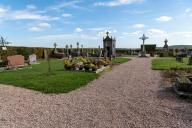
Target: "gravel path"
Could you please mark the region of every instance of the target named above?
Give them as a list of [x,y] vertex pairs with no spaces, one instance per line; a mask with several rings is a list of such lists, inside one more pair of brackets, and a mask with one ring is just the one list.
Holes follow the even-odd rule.
[[177,97],[170,89],[161,88],[161,76],[160,72],[151,70],[150,67],[151,59],[147,58],[136,58],[131,61],[115,67],[113,70],[106,73],[98,79],[92,82],[87,86],[67,94],[51,95],[46,95],[38,92],[11,86],[0,85],[0,127],[3,128],[79,128],[133,128],[137,127],[144,128],[157,128],[161,127],[187,128],[192,127],[192,102],[189,100],[185,100]]

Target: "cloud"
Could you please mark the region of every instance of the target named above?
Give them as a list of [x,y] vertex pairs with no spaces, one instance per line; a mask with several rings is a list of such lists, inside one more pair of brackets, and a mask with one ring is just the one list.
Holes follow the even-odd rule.
[[84,9],[86,8],[82,8],[84,7],[77,5],[83,2],[79,0],[72,0],[68,2],[62,2],[58,4],[48,7],[48,10],[54,10],[59,11],[64,9],[65,8],[71,7],[72,8],[80,9]]
[[63,13],[62,16],[65,17],[71,17],[73,15],[68,13]]
[[185,10],[185,14],[191,16],[192,16],[192,9],[190,8],[189,8]]
[[169,33],[168,36],[171,36],[176,37],[174,36],[178,37],[182,37],[181,36],[185,38],[187,38],[192,37],[192,32],[172,32],[174,33]]
[[84,30],[82,29],[78,27],[78,28],[75,29],[75,32],[82,32]]
[[87,30],[94,31],[102,31],[106,29],[105,27],[98,27],[96,28],[90,28]]
[[162,30],[153,28],[154,29],[151,29],[147,30],[147,34],[150,36],[157,37],[162,37],[166,36],[166,32]]
[[136,3],[145,1],[143,0],[112,0],[108,2],[97,2],[93,5],[98,6],[107,6],[111,7],[124,5]]
[[97,33],[97,36],[101,38],[101,37],[105,37],[106,36],[106,32],[109,32],[109,34],[117,33],[117,30],[110,28],[106,29],[104,29],[101,31]]
[[146,26],[143,24],[135,24],[131,27],[139,29],[141,28],[144,28]]
[[155,19],[158,21],[162,22],[166,22],[172,20],[174,18],[167,16],[162,16],[158,18]]
[[36,10],[38,8],[34,5],[30,4],[31,5],[27,5],[26,8],[26,9],[31,10]]
[[49,41],[62,42],[65,40],[73,42],[75,41],[84,40],[97,40],[98,38],[94,36],[82,34],[77,34],[74,33],[70,34],[64,34],[50,35],[46,35],[38,37],[35,38],[42,41],[47,41],[45,42]]
[[137,31],[133,32],[125,32],[124,31],[123,36],[138,36],[142,34],[142,32],[140,31]]
[[36,26],[31,27],[30,26],[29,31],[37,32],[42,31],[48,28],[51,28],[51,25],[48,23],[40,23]]
[[44,15],[40,14],[40,12],[36,10],[36,7],[31,5],[29,5],[25,8],[27,9],[19,10],[13,10],[9,7],[5,7],[1,6],[0,9],[0,17],[4,20],[48,20],[46,21],[51,20],[57,20],[60,18],[58,17],[53,17],[46,15]]
[[151,10],[125,10],[121,12],[132,14],[145,14],[151,12]]
[[187,13],[188,13],[192,11],[192,9],[190,8],[189,8],[184,11]]

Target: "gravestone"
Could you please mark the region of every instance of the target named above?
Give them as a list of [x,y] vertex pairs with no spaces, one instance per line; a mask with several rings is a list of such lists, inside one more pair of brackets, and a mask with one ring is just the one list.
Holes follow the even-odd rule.
[[192,65],[192,56],[190,56],[188,62],[189,65]]
[[47,49],[44,49],[44,58],[47,59],[48,59],[48,53]]
[[183,58],[182,54],[177,54],[176,57],[176,61],[181,62],[183,62]]
[[11,67],[20,67],[25,65],[24,58],[24,56],[20,55],[15,55],[13,56],[9,56],[7,57],[8,65],[6,66]]
[[36,54],[31,54],[33,55],[30,55],[28,60],[30,65],[33,64],[37,64],[37,58]]

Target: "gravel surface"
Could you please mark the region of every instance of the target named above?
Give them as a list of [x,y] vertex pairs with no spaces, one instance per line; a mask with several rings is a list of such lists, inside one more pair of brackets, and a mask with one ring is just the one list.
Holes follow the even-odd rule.
[[161,73],[158,71],[153,71],[150,69],[151,65],[151,59],[147,58],[135,58],[127,63],[114,67],[112,71],[107,72],[98,79],[92,82],[85,87],[66,94],[58,94],[60,95],[53,94],[49,95],[29,90],[11,86],[0,85],[0,127],[3,128],[77,128],[133,128],[157,128],[161,127],[166,128],[170,127],[179,128],[187,128],[192,127],[192,102],[189,100],[180,98],[175,95],[170,88],[163,88],[161,85]]

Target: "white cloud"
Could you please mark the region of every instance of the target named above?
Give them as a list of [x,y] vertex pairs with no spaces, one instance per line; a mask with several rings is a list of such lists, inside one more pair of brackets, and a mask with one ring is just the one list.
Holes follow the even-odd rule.
[[184,37],[189,38],[187,37],[192,37],[192,32],[172,32],[174,33],[169,33],[168,36],[173,36],[174,37],[175,36],[180,37]]
[[48,23],[40,23],[36,26],[31,27],[30,26],[29,31],[37,32],[42,31],[48,28],[51,28],[51,25]]
[[189,8],[184,11],[187,13],[192,12],[192,9],[190,8]]
[[192,16],[192,9],[190,8],[189,8],[185,10],[185,14],[191,16]]
[[131,27],[135,28],[139,28],[137,29],[143,28],[146,26],[143,24],[135,24]]
[[26,9],[22,10],[13,10],[9,7],[0,7],[0,17],[2,17],[4,21],[5,20],[57,20],[60,18],[58,17],[53,17],[46,15],[44,15],[40,14],[40,11],[37,11],[35,6],[31,5],[28,5]]
[[84,30],[82,29],[78,27],[78,28],[75,29],[75,32],[82,32]]
[[142,32],[140,31],[137,31],[133,32],[125,32],[124,31],[123,36],[138,36],[142,34]]
[[85,40],[97,40],[98,38],[94,36],[82,34],[78,34],[72,33],[74,34],[64,34],[52,35],[48,35],[37,37],[36,39],[43,41],[47,41],[45,42],[49,41],[62,42],[65,40],[69,41],[73,41],[74,43],[74,41]]
[[6,7],[0,6],[0,14],[4,13],[8,11],[8,8]]
[[162,22],[166,22],[172,20],[174,18],[167,16],[162,16],[158,18],[155,19],[158,21]]
[[121,12],[132,14],[145,14],[151,12],[151,10],[125,10]]
[[152,28],[154,29],[149,29],[147,32],[147,33],[149,36],[158,37],[162,37],[166,36],[166,32],[162,30],[158,29],[156,29]]
[[102,31],[106,29],[105,27],[98,27],[96,28],[90,28],[87,30],[96,31]]
[[109,7],[118,6],[130,4],[141,2],[145,1],[143,0],[112,0],[108,2],[97,2],[93,5],[98,6],[111,6]]
[[38,8],[34,5],[30,4],[31,5],[27,5],[26,8],[26,9],[31,10],[36,10]]
[[[105,37],[106,36],[106,32],[109,32],[109,34],[117,33],[117,30],[109,28],[107,29],[104,30],[104,29],[101,31],[97,33],[97,36],[101,38],[101,37]],[[111,36],[112,36],[112,35],[111,34]],[[114,36],[114,35],[113,34],[113,36]]]
[[70,7],[75,8],[82,9],[84,8],[78,5],[78,4],[82,2],[79,0],[72,0],[68,2],[62,2],[56,5],[55,5],[48,7],[48,10],[57,10],[55,11],[63,10],[63,8]]
[[72,15],[73,14],[65,13],[61,15],[64,17],[71,17]]

